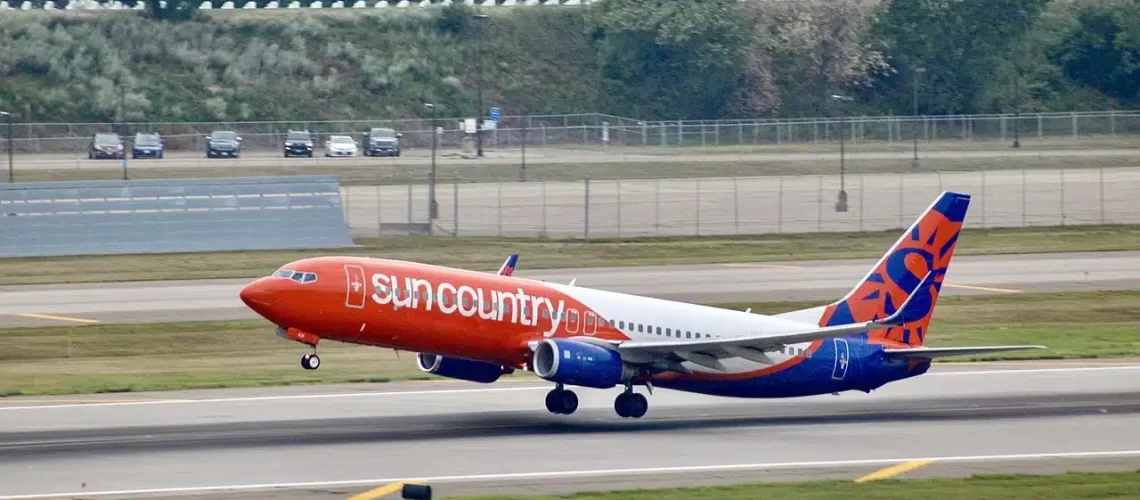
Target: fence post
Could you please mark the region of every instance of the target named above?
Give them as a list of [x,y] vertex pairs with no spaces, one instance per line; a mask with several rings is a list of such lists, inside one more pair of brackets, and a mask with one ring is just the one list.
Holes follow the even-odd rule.
[[778,230],[777,232],[782,234],[782,228],[783,218],[782,214],[783,202],[783,182],[784,178],[781,174],[778,178],[778,187],[777,191],[778,196],[777,211],[777,216]]
[[1065,195],[1065,170],[1063,166],[1059,169],[1060,181],[1060,201],[1061,221],[1061,225],[1063,228],[1066,224]]
[[734,222],[735,232],[738,236],[740,234],[739,223],[738,186],[738,178],[733,176],[733,190],[734,194],[733,198],[734,206]]
[[696,215],[696,222],[695,226],[696,230],[696,236],[700,237],[700,214],[701,192],[701,179],[697,178],[696,181],[696,203],[695,207]]
[[1028,226],[1025,213],[1026,180],[1025,179],[1025,169],[1021,169],[1021,227],[1025,228]]
[[1098,185],[1099,191],[1098,195],[1099,209],[1099,220],[1100,224],[1105,224],[1105,210],[1103,166],[1098,167]]
[[622,231],[622,202],[621,179],[616,179],[617,201],[617,235],[620,239]]
[[589,224],[590,204],[590,177],[586,176],[584,180],[584,193],[585,197],[584,202],[584,235],[585,239],[589,240],[589,230],[590,222]]
[[986,171],[981,169],[981,190],[980,203],[981,207],[980,214],[982,226],[983,230],[986,226],[986,205],[985,201],[986,189]]
[[658,236],[660,235],[660,184],[661,180],[660,178],[660,174],[657,174],[655,182],[655,208],[654,213],[655,227],[655,231]]
[[1042,116],[1038,113],[1037,120],[1037,134],[1039,139],[1042,139],[1043,135],[1043,120]]
[[[453,172],[453,211],[454,209],[453,218],[453,237],[458,237],[459,216],[460,208],[459,210],[458,181],[459,177],[457,172]],[[500,227],[500,236],[501,234],[501,225]],[[500,214],[501,216],[501,209]]]

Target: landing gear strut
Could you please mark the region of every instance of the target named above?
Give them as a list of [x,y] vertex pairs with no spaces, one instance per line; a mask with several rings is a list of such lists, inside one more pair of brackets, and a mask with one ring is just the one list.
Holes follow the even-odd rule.
[[614,407],[616,412],[620,417],[627,418],[641,418],[647,413],[648,407],[648,402],[644,395],[633,392],[632,385],[627,384],[624,392],[615,399]]
[[564,389],[562,384],[558,384],[555,389],[548,393],[545,400],[546,406],[550,413],[568,415],[574,413],[578,406],[578,396],[572,391]]

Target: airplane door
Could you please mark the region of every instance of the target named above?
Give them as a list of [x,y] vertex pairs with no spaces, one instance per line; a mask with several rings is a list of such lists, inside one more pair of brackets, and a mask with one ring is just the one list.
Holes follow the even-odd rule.
[[833,380],[845,380],[850,362],[849,355],[849,347],[846,339],[836,338],[833,339],[835,354],[835,360],[832,377]]
[[364,272],[361,266],[357,265],[345,265],[347,288],[345,304],[347,308],[360,309],[364,308],[366,295],[366,285]]

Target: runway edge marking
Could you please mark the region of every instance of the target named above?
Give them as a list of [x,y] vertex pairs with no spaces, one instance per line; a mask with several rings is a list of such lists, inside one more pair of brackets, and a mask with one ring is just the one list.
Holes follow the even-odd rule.
[[[487,474],[426,477],[421,478],[419,482],[470,482],[549,478],[583,477],[621,475],[647,475],[684,472],[716,472],[773,468],[805,468],[871,466],[904,462],[933,461],[950,463],[967,462],[1127,457],[1140,457],[1140,450],[1119,450],[1113,451],[1039,453],[1030,454],[926,457],[770,463],[616,469]],[[196,493],[207,492],[354,486],[399,482],[400,478],[377,478],[372,479],[212,486],[126,490],[91,491],[41,494],[31,494],[0,496],[0,500],[35,499],[124,495],[147,495],[173,493]]]

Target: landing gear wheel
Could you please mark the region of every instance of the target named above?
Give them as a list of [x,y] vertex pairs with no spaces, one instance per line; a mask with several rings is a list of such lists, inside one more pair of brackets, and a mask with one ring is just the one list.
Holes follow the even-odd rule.
[[574,392],[568,390],[556,389],[548,393],[545,401],[547,409],[552,413],[557,414],[569,415],[575,412],[578,406],[578,398]]
[[615,400],[614,407],[617,414],[623,418],[640,418],[646,414],[648,409],[648,402],[644,395],[630,392],[619,394]]
[[301,359],[301,364],[304,369],[309,370],[315,370],[319,368],[320,364],[320,358],[315,354],[305,354]]

